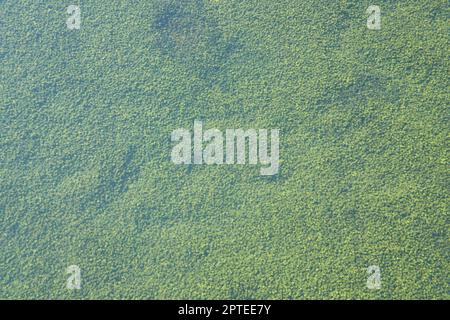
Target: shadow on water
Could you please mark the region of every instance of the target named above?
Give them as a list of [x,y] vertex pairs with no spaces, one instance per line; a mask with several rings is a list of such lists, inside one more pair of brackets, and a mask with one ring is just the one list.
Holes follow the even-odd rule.
[[202,78],[213,82],[220,77],[228,59],[240,46],[236,39],[225,39],[216,21],[207,14],[204,2],[200,0],[192,0],[190,1],[162,1],[160,7],[161,7],[154,17],[151,27],[152,32],[156,32],[156,39],[154,43],[154,48],[164,55],[185,66]]

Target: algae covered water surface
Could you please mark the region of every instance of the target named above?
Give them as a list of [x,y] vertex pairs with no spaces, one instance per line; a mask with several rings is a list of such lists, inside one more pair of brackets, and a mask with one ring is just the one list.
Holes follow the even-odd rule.
[[449,100],[448,1],[328,0],[201,0],[105,1],[2,0],[0,10],[0,298],[19,299],[449,299]]

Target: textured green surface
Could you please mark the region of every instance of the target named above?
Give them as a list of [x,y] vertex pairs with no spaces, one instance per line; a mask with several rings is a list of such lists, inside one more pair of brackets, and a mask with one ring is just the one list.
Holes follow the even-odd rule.
[[[142,1],[55,1],[0,0],[0,298],[125,298],[129,299],[230,298],[308,299],[315,298],[359,298],[378,299],[449,298],[449,187],[448,0],[368,1],[292,0]],[[191,128],[195,119],[215,128],[280,128],[280,174],[262,178],[256,166],[176,166],[171,163],[171,132],[180,127]],[[371,4],[381,5],[383,21],[380,32],[366,29],[366,8]],[[82,269],[82,290],[67,291],[65,269],[74,263]],[[66,29],[66,7],[78,3],[82,11],[81,30]],[[368,265],[381,266],[382,290],[372,291],[366,287]]]

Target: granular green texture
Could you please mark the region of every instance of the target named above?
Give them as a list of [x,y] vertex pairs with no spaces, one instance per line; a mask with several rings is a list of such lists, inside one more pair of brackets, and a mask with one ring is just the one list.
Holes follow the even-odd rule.
[[[196,0],[112,1],[0,0],[0,298],[68,299],[449,299],[450,258],[449,231],[449,6],[447,0],[297,0]],[[273,176],[261,176],[256,165],[176,165],[171,162],[172,130],[192,127],[195,119],[203,122],[206,128],[280,129],[280,172]],[[368,30],[366,9],[373,4],[381,6],[382,30]],[[81,29],[67,29],[67,7],[72,3],[81,7]],[[81,267],[82,290],[67,290],[68,265]],[[367,289],[368,266],[380,266],[382,289]]]

